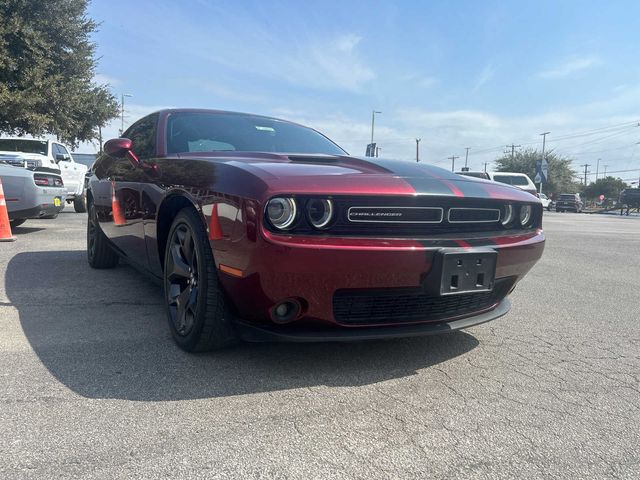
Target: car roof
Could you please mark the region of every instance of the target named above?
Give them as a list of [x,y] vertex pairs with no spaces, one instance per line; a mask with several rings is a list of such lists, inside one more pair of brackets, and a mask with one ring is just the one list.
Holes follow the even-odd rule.
[[213,109],[197,108],[165,108],[152,113],[151,115],[155,114],[166,115],[177,113],[204,113],[219,114],[243,116],[247,116],[261,118],[296,125],[307,128],[313,128],[301,124],[280,118],[269,116],[251,113]]
[[493,175],[497,175],[516,176],[523,176],[529,178],[527,174],[516,172],[489,172]]

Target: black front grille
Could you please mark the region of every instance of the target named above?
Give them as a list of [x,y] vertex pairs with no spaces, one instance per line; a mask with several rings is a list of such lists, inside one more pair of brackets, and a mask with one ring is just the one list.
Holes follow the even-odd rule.
[[491,308],[506,296],[516,280],[511,277],[496,280],[493,291],[443,296],[431,296],[418,289],[381,289],[355,290],[347,289],[339,290],[334,294],[333,301],[334,317],[338,323],[348,325],[368,325],[425,321],[433,322],[455,317],[468,315]]

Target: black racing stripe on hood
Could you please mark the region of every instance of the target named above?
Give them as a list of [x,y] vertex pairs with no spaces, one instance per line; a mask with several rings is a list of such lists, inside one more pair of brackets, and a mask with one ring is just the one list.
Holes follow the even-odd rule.
[[484,182],[464,177],[435,166],[423,163],[385,159],[371,157],[361,158],[357,157],[361,160],[365,161],[402,178],[413,187],[417,194],[427,194],[452,195],[471,198],[486,198],[490,197],[487,186]]
[[447,171],[430,165],[414,163],[407,161],[401,161],[366,157],[365,161],[401,178],[415,190],[416,194],[439,195],[447,196],[456,195],[456,188],[450,183],[456,178],[448,178]]

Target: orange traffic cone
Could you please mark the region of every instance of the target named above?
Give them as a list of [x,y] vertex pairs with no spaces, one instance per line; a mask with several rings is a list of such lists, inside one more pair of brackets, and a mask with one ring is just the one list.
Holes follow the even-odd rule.
[[125,224],[126,220],[116,196],[115,187],[115,182],[112,182],[112,213],[114,224],[119,226]]
[[15,237],[13,236],[11,231],[7,208],[1,179],[0,180],[0,242],[6,242],[15,241]]
[[219,220],[218,210],[217,203],[214,203],[213,206],[209,226],[209,240],[219,240],[223,238],[223,235]]

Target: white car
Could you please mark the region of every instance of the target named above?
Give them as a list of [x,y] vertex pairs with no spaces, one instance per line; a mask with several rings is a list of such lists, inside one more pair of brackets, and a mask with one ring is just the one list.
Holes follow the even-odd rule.
[[549,211],[553,208],[554,204],[554,202],[543,193],[539,193],[538,196],[542,204],[543,208]]
[[59,174],[41,170],[32,171],[21,167],[8,165],[0,162],[0,176],[5,197],[10,223],[12,229],[24,223],[27,219],[36,218],[54,218],[63,209],[66,191],[64,187],[62,178]]
[[502,183],[514,186],[528,192],[535,196],[537,193],[537,189],[535,185],[526,174],[513,172],[488,172],[489,178],[493,181]]
[[0,162],[15,166],[20,166],[32,170],[37,169],[41,171],[48,170],[61,175],[65,186],[67,203],[73,203],[76,212],[86,212],[84,189],[84,178],[88,166],[75,162],[67,147],[56,141],[20,138],[0,139]]

